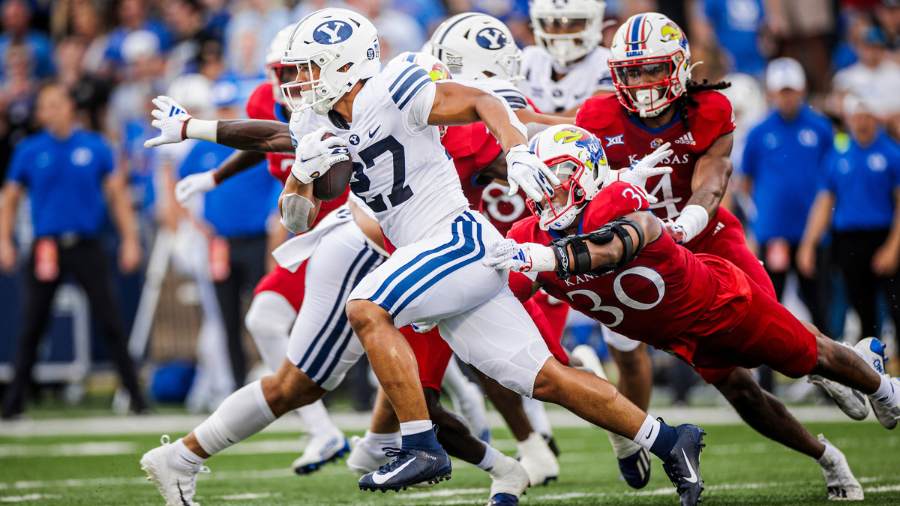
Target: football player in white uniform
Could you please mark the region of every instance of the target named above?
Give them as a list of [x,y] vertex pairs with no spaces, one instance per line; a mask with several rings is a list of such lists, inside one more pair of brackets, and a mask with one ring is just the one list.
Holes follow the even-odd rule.
[[[461,358],[518,393],[561,404],[587,420],[635,440],[660,457],[684,504],[697,504],[702,487],[698,466],[703,432],[693,424],[673,427],[648,415],[620,395],[612,385],[594,375],[563,366],[553,359],[529,317],[507,286],[507,274],[482,264],[485,253],[503,238],[483,217],[470,211],[453,166],[439,142],[438,125],[484,121],[507,152],[508,178],[514,191],[520,187],[538,201],[560,181],[527,147],[523,127],[503,100],[489,92],[451,82],[433,83],[424,69],[410,62],[396,62],[380,69],[377,32],[371,22],[359,14],[341,9],[322,9],[300,20],[283,62],[298,65],[298,81],[283,86],[286,99],[293,109],[289,133],[276,121],[197,121],[177,107],[154,111],[155,124],[162,132],[152,143],[176,142],[188,137],[216,141],[241,149],[285,150],[287,135],[299,140],[291,178],[281,198],[282,220],[299,229],[316,213],[313,201],[297,192],[347,157],[347,149],[354,163],[350,188],[376,216],[388,240],[398,247],[391,257],[357,282],[349,295],[345,313],[400,420],[403,447],[392,452],[392,461],[360,479],[359,487],[368,490],[396,490],[419,483],[440,481],[450,476],[450,460],[438,443],[429,419],[410,346],[396,328],[413,322],[438,323],[443,337]],[[178,442],[177,452],[165,452],[163,446],[145,454],[142,463],[168,502],[183,504],[185,488],[193,492],[197,470],[206,458],[263,429],[277,416],[322,397],[323,388],[289,359],[277,373],[236,391],[206,422]],[[194,467],[176,469],[167,453],[174,453]],[[327,376],[342,366],[343,358],[314,374]],[[348,349],[331,343],[330,357],[338,357]],[[334,132],[334,137],[323,138],[323,120]],[[356,266],[369,264],[365,256],[352,261]],[[344,278],[342,285],[351,287],[356,279]],[[246,137],[247,128],[256,129],[254,137]]]
[[533,0],[530,5],[530,14],[536,45],[524,48],[522,55],[522,73],[525,79],[518,84],[520,88],[542,112],[572,116],[583,101],[592,95],[614,91],[607,63],[610,53],[607,48],[600,46],[605,5],[603,0]]

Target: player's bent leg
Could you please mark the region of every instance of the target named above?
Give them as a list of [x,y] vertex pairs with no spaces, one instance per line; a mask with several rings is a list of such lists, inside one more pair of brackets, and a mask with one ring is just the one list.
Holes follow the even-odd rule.
[[449,478],[451,470],[449,458],[438,442],[431,422],[428,418],[427,409],[417,372],[417,363],[411,348],[402,334],[394,326],[393,319],[382,307],[366,299],[358,299],[347,302],[346,310],[350,323],[366,351],[370,364],[392,405],[400,423],[402,448],[387,450],[386,455],[393,460],[371,473],[364,475],[359,482],[361,490],[400,490],[423,482],[434,483]]
[[[646,345],[607,329],[603,336],[619,372],[618,391],[645,411],[648,407],[652,390],[652,366]],[[651,469],[648,451],[631,440],[613,432],[608,432],[608,436],[615,455],[622,478],[631,488],[640,489],[648,484],[651,476]]]
[[207,458],[261,431],[278,417],[289,411],[319,399],[325,391],[286,360],[276,373],[249,384],[233,393],[218,407],[214,413],[185,437],[169,445],[165,439],[162,445],[145,453],[140,460],[141,468],[155,484],[168,504],[193,504],[196,487],[196,478]]

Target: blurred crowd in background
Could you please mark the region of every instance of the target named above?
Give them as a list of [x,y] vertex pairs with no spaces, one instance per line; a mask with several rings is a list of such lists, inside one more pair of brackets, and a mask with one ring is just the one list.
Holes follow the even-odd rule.
[[[185,175],[215,167],[229,151],[192,150],[190,145],[158,150],[143,149],[143,142],[154,135],[150,122],[151,98],[168,93],[198,117],[241,118],[248,94],[266,78],[264,64],[269,42],[282,27],[323,6],[343,6],[363,12],[378,27],[385,60],[403,51],[418,50],[440,22],[452,14],[476,9],[507,22],[521,47],[533,44],[526,0],[7,0],[0,3],[0,183],[24,178],[22,164],[41,164],[40,157],[16,155],[25,140],[46,130],[94,132],[89,142],[104,161],[96,170],[119,175],[122,185],[104,189],[110,217],[96,235],[96,255],[110,272],[115,300],[86,318],[81,290],[59,291],[44,316],[39,333],[48,337],[39,351],[38,379],[52,384],[82,378],[112,358],[122,372],[130,361],[105,333],[122,334],[131,356],[167,366],[174,378],[194,378],[189,405],[198,411],[212,406],[245,378],[256,358],[253,346],[245,341],[246,365],[229,362],[222,334],[242,326],[242,309],[255,282],[272,264],[267,252],[285,236],[273,213],[279,187],[262,166],[208,194],[202,213],[181,209],[171,196],[175,180]],[[622,20],[639,11],[660,11],[686,30],[695,63],[694,80],[727,81],[736,116],[733,184],[726,202],[746,221],[749,238],[790,308],[834,337],[853,342],[866,335],[882,335],[896,358],[900,298],[900,205],[900,0],[607,0],[604,45]],[[13,219],[14,225],[0,231],[0,383],[11,381],[17,340],[26,325],[22,297],[28,269],[40,270],[40,227],[22,205]],[[694,377],[665,354],[655,354],[659,384],[671,387],[674,402],[687,402]],[[604,356],[600,329],[575,317],[566,339],[595,344]],[[261,243],[248,258],[229,258],[221,239],[237,237]],[[355,406],[365,408],[371,391],[363,363],[356,382],[350,381]],[[157,401],[185,399],[179,387],[155,383],[152,390]],[[38,104],[39,91],[48,86],[62,91],[49,98]],[[82,364],[80,369],[52,369],[53,362]],[[124,207],[109,193],[128,194]],[[77,386],[68,388],[73,400],[81,395]]]

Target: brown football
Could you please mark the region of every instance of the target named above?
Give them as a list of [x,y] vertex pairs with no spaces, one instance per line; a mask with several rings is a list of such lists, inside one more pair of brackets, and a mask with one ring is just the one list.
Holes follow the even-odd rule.
[[[348,160],[333,165],[323,176],[314,179],[313,193],[316,198],[325,201],[335,199],[343,194],[349,183],[352,170],[352,162]],[[322,138],[323,140],[333,136],[333,134],[326,132]]]

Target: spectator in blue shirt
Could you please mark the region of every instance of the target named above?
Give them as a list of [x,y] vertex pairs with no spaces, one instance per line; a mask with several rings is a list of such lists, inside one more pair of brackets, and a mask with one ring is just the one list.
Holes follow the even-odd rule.
[[[50,39],[44,34],[38,31],[30,29],[30,19],[31,13],[28,4],[23,0],[5,0],[2,5],[2,20],[3,30],[0,34],[0,54],[5,62],[10,47],[17,46],[23,46],[29,51],[33,65],[31,70],[33,76],[40,79],[48,77],[54,74],[53,49]],[[0,79],[2,79],[4,70],[0,65]]]
[[[265,273],[268,246],[267,223],[276,207],[280,186],[277,180],[270,175],[264,162],[227,180],[203,196],[203,219],[210,227],[213,237],[210,242],[210,276],[214,283],[228,340],[228,348],[235,385],[244,385],[246,371],[246,358],[242,344],[242,333],[244,317],[242,297],[250,294],[258,281]],[[234,153],[234,149],[201,140],[192,149],[180,165],[178,178],[214,169]],[[219,119],[233,119],[239,116],[239,98],[237,85],[226,81],[213,87],[213,99],[217,105]]]
[[703,12],[713,29],[719,43],[729,55],[735,71],[757,76],[761,74],[765,67],[765,60],[760,51],[758,37],[764,18],[764,9],[762,0],[703,0]]
[[878,335],[876,304],[879,293],[884,293],[895,328],[900,328],[900,277],[897,272],[900,259],[900,146],[881,129],[871,106],[851,94],[844,98],[844,116],[851,138],[846,149],[833,151],[826,166],[826,173],[808,221],[807,229],[798,252],[798,267],[807,275],[812,275],[816,268],[814,250],[831,223],[836,260],[844,276],[850,303],[860,317],[863,337]]
[[41,337],[48,324],[56,290],[65,277],[70,276],[84,289],[89,301],[94,321],[99,322],[124,386],[131,396],[131,410],[140,412],[146,409],[133,364],[126,348],[126,335],[119,314],[104,253],[97,236],[106,219],[104,196],[108,200],[121,240],[119,264],[123,271],[129,272],[139,268],[141,257],[137,226],[122,177],[113,173],[114,165],[112,151],[99,135],[76,128],[76,104],[63,85],[51,84],[42,89],[38,97],[36,114],[43,131],[22,141],[14,152],[0,207],[0,270],[11,271],[17,264],[13,233],[18,204],[26,191],[30,198],[35,241],[28,261],[24,325],[19,341],[15,364],[15,376],[3,399],[2,414],[4,418],[15,417],[24,411],[25,392],[30,380]]
[[[766,74],[766,84],[773,109],[767,117],[749,132],[745,146],[741,167],[747,192],[751,194],[756,212],[752,219],[752,229],[760,248],[761,256],[779,297],[782,297],[787,276],[790,271],[797,271],[793,260],[803,235],[807,216],[815,198],[824,160],[832,145],[832,128],[828,119],[813,110],[805,101],[806,80],[802,66],[792,58],[778,58],[769,63]],[[825,318],[815,278],[799,275],[800,296],[810,311],[817,326],[824,328]]]

